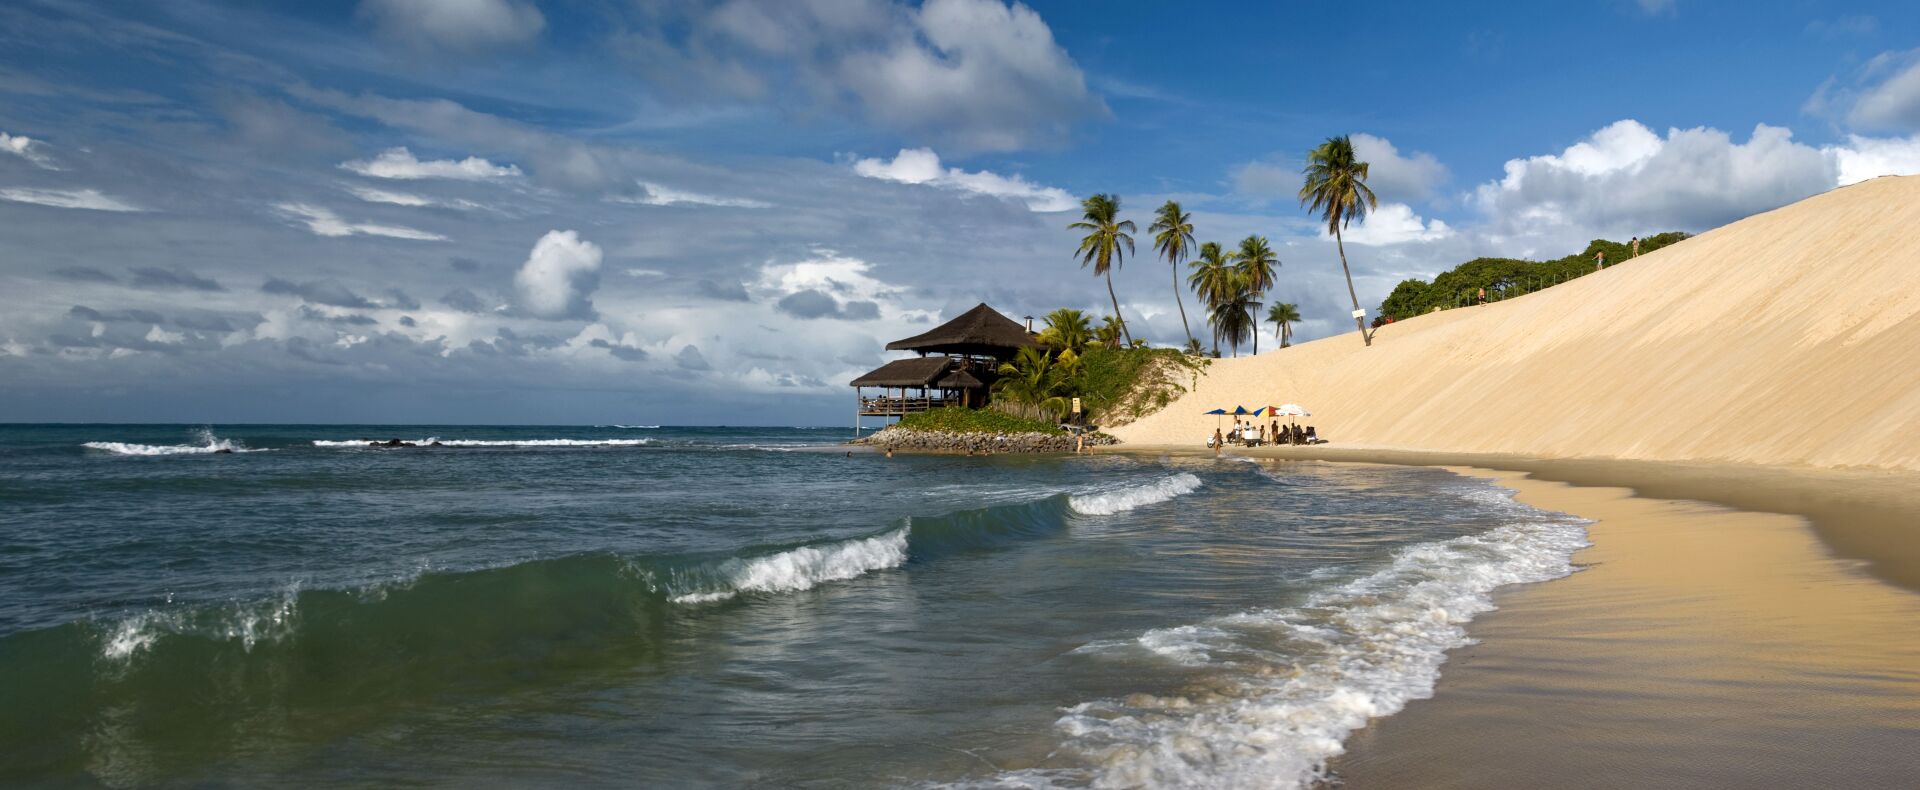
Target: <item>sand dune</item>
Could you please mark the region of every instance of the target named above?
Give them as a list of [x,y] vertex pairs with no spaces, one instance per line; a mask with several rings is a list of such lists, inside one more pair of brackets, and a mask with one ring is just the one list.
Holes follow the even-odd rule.
[[1920,470],[1920,177],[1887,177],[1849,186],[1746,219],[1572,282],[1505,302],[1439,312],[1384,327],[1370,349],[1351,333],[1247,358],[1218,360],[1193,390],[1163,411],[1112,431],[1131,445],[1198,445],[1216,426],[1210,407],[1298,402],[1315,411],[1309,422],[1339,445],[1572,457],[1751,463]]

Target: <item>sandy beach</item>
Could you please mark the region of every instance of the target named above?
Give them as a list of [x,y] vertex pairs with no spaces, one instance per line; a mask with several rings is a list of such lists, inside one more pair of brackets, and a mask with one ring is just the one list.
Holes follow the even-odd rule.
[[[1477,644],[1451,654],[1433,695],[1355,734],[1331,770],[1348,787],[1900,787],[1920,770],[1920,596],[1890,579],[1909,578],[1914,568],[1898,531],[1911,523],[1915,482],[1911,475],[1609,461],[1557,461],[1505,456],[1342,450],[1323,448],[1230,449],[1229,454],[1293,463],[1375,463],[1440,466],[1513,489],[1523,504],[1589,518],[1591,547],[1575,555],[1582,571],[1562,580],[1511,588],[1498,596],[1498,610],[1475,619],[1468,629]],[[1186,448],[1134,448],[1141,455],[1194,453]]]

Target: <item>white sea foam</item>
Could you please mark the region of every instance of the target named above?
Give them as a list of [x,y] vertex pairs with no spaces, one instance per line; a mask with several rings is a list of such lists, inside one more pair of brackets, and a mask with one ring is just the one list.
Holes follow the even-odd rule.
[[[1403,548],[1386,569],[1314,594],[1298,609],[1248,611],[1192,625],[1148,631],[1136,646],[1180,666],[1218,668],[1225,676],[1203,696],[1154,697],[1143,695],[1084,703],[1065,710],[1057,724],[1070,750],[1088,760],[1090,772],[1026,772],[1000,778],[1027,786],[1052,785],[1227,787],[1307,787],[1324,778],[1326,761],[1342,753],[1346,736],[1373,717],[1394,714],[1410,700],[1430,697],[1447,651],[1470,643],[1464,626],[1475,615],[1493,608],[1491,593],[1500,586],[1549,580],[1571,573],[1570,556],[1586,544],[1584,529],[1570,519],[1546,520],[1534,512],[1531,519],[1484,533]],[[1108,641],[1092,652],[1104,654],[1125,643]],[[1284,653],[1261,648],[1284,643]]]
[[191,445],[154,445],[114,442],[86,442],[82,446],[91,449],[104,451],[120,455],[145,456],[159,456],[168,455],[260,452],[265,450],[248,448],[241,442],[215,437],[210,431],[201,430],[198,435],[200,443]]
[[[653,440],[648,438],[630,439],[523,439],[497,440],[450,439],[430,438],[401,441],[423,447],[437,444],[444,447],[619,447],[642,446],[651,444]],[[350,440],[313,440],[312,445],[318,447],[366,447],[388,440],[370,439]]]
[[1201,480],[1193,474],[1183,472],[1145,484],[1106,491],[1074,495],[1069,498],[1069,505],[1075,511],[1084,515],[1110,515],[1161,502],[1195,491],[1201,486]]
[[284,639],[292,633],[296,625],[297,601],[300,585],[296,582],[286,585],[276,599],[235,604],[229,608],[207,608],[168,607],[136,613],[114,622],[101,637],[100,657],[111,664],[125,666],[166,637],[180,635],[189,635],[207,639],[237,641],[249,653],[257,644]]
[[671,595],[671,600],[678,603],[700,603],[724,600],[743,592],[790,592],[810,589],[822,583],[856,578],[869,572],[903,565],[907,560],[908,528],[903,527],[878,536],[842,541],[821,546],[803,546],[767,556],[729,559],[719,565],[718,572],[724,586],[719,589],[690,590]]

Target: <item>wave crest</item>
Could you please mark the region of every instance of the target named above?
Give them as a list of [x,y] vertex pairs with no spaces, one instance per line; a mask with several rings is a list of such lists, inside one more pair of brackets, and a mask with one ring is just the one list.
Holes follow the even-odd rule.
[[1194,474],[1182,472],[1142,485],[1095,493],[1077,495],[1069,497],[1069,506],[1079,514],[1100,516],[1117,514],[1143,506],[1163,502],[1198,490],[1203,482]]
[[85,442],[82,447],[120,455],[139,456],[262,452],[267,450],[246,447],[241,441],[217,438],[210,430],[200,430],[197,436],[201,443],[192,445],[155,445],[115,442]]
[[[520,447],[625,447],[650,445],[653,440],[648,438],[630,439],[511,439],[503,440],[447,439],[430,437],[425,439],[401,440],[403,446],[409,445],[421,447],[439,446],[444,447],[478,448],[497,447],[501,448]],[[356,439],[352,440],[313,440],[312,445],[316,447],[331,448],[347,447],[352,448],[370,447],[390,440]]]
[[827,582],[852,579],[873,571],[901,566],[908,560],[908,526],[881,535],[847,540],[820,546],[803,546],[764,556],[731,558],[719,564],[711,573],[720,584],[716,587],[710,584],[679,592],[669,588],[670,600],[676,603],[699,603],[725,600],[746,592],[794,592],[807,590]]

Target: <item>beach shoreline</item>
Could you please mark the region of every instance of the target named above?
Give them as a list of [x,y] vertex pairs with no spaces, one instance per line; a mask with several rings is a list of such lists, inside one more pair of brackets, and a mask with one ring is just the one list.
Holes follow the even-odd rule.
[[[1321,446],[1228,449],[1224,454],[1262,460],[1436,466],[1508,487],[1524,505],[1588,518],[1591,547],[1574,556],[1581,570],[1568,578],[1501,590],[1498,608],[1467,626],[1475,644],[1451,652],[1433,694],[1353,734],[1331,770],[1347,787],[1702,786],[1789,787],[1821,784],[1885,788],[1920,772],[1920,630],[1911,626],[1920,616],[1920,551],[1899,541],[1901,528],[1920,514],[1915,475],[1898,472],[1528,457]],[[1212,456],[1198,448],[1124,446],[1117,451],[1143,456]]]

